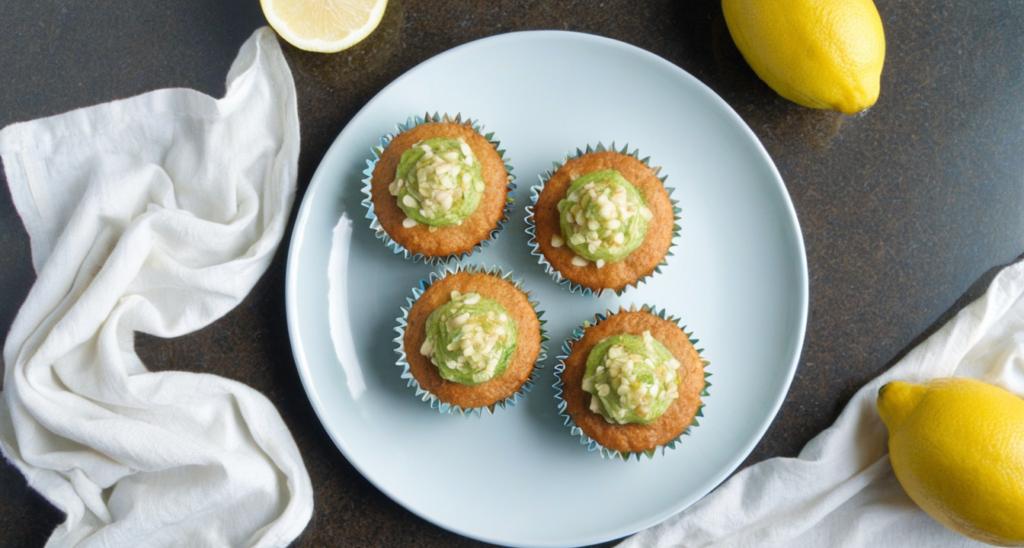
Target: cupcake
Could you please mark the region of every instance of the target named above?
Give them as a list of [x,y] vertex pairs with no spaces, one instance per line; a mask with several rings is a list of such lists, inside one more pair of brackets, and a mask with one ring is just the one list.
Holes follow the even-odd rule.
[[438,264],[468,255],[495,237],[507,221],[514,197],[511,168],[504,163],[503,151],[497,150],[498,142],[492,140],[493,134],[481,135],[481,126],[468,119],[427,114],[424,118],[409,119],[405,125],[398,124],[398,133],[385,135],[373,150],[374,159],[368,161],[363,190],[372,230],[394,251],[414,260]]
[[416,394],[443,413],[480,414],[485,409],[493,413],[495,406],[514,405],[517,397],[530,390],[544,356],[545,335],[536,305],[522,289],[522,282],[496,268],[488,271],[477,267],[459,267],[422,281],[399,319],[397,343],[403,375],[416,390]]
[[575,156],[567,156],[565,163],[541,177],[541,185],[533,188],[533,205],[527,209],[528,232],[538,261],[555,280],[585,294],[613,291],[617,294],[660,271],[678,230],[679,211],[659,175],[660,168],[650,168],[648,158],[639,159],[637,150],[627,154],[628,145],[617,151],[613,142],[610,151],[599,143],[596,148],[578,149]]
[[697,425],[696,417],[702,416],[702,396],[707,396],[706,361],[701,358],[700,351],[692,345],[697,342],[672,318],[646,305],[639,312],[634,308],[596,316],[593,323],[587,322],[566,341],[555,372],[557,379],[555,386],[560,411],[573,434],[582,436],[581,442],[609,457],[652,456],[657,448],[673,448],[681,436]]

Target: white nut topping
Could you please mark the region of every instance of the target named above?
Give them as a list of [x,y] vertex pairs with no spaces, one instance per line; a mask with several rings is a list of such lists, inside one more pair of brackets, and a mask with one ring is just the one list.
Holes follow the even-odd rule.
[[560,248],[565,244],[565,240],[559,235],[556,234],[551,236],[551,246],[554,248]]
[[404,219],[402,223],[403,227],[408,228],[412,228],[418,225],[418,223],[413,219],[408,217]]
[[595,381],[593,377],[586,377],[583,381],[582,386],[585,391],[590,391],[594,390],[595,386]]
[[[636,222],[631,222],[639,212],[648,222],[652,217],[651,213],[627,187],[633,188],[626,182],[615,182],[616,172],[607,179],[595,178],[570,191],[563,202],[558,203],[563,225],[563,230],[571,247],[585,259],[596,261],[598,255],[607,262],[608,258],[602,250],[606,250],[612,261],[620,260],[638,244],[629,244],[622,230],[636,230]],[[597,172],[594,177],[604,177],[604,172]],[[600,263],[598,269],[605,264]]]
[[[494,375],[504,349],[511,340],[514,344],[516,334],[514,328],[507,327],[508,315],[502,311],[500,304],[495,308],[467,308],[482,303],[483,297],[474,291],[464,294],[453,290],[450,294],[453,306],[449,307],[438,319],[443,325],[447,344],[445,348],[453,358],[444,360],[444,365],[448,368],[469,376],[476,382],[486,381]],[[435,341],[431,340],[433,333],[429,328],[427,340],[420,349],[422,354],[438,365],[440,360],[436,357]],[[427,324],[435,320],[433,314]]]
[[571,261],[572,264],[579,267],[586,267],[590,262],[585,259],[577,255],[574,255]]
[[464,197],[473,190],[478,192],[483,190],[482,181],[474,181],[470,171],[477,163],[471,148],[462,137],[457,139],[458,147],[453,149],[440,148],[436,153],[430,146],[421,142],[412,147],[423,151],[423,155],[417,160],[410,173],[415,175],[414,180],[407,182],[399,178],[389,186],[390,194],[398,196],[404,187],[407,192],[401,199],[401,206],[415,210],[425,219],[432,220],[444,217],[460,204]]
[[453,318],[448,321],[449,329],[453,331],[458,328],[464,326],[470,317],[469,311],[462,314]]
[[[664,409],[665,402],[678,398],[678,369],[681,365],[677,359],[657,353],[656,346],[665,351],[664,347],[653,338],[649,330],[642,333],[643,355],[630,352],[625,344],[614,344],[607,349],[602,362],[591,375],[584,378],[583,389],[593,395],[592,406],[594,401],[598,402],[598,408],[617,420],[623,420],[629,411],[644,420],[652,410],[661,405],[660,414]],[[604,406],[599,398],[609,403]]]

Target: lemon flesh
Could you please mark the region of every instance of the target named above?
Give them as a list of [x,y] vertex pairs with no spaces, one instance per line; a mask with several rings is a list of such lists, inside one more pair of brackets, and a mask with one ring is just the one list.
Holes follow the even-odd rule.
[[335,52],[351,47],[369,35],[378,25],[385,11],[387,0],[261,0],[261,5],[268,22],[282,38],[300,49],[317,52]]
[[880,79],[885,53],[885,42],[881,19],[873,2],[868,0],[722,0],[722,6],[726,22],[734,41],[748,63],[762,80],[783,97],[806,107],[837,110],[850,115],[873,105],[879,96]]
[[1024,400],[1000,388],[973,379],[949,378],[918,385],[895,381],[880,388],[877,406],[881,417],[889,431],[890,458],[896,477],[912,500],[937,521],[954,531],[979,541],[999,546],[1024,546]]

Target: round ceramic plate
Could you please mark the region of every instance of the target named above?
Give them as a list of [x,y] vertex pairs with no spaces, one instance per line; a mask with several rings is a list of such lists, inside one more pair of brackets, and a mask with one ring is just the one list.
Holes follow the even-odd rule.
[[[533,546],[583,545],[618,538],[655,524],[686,508],[724,480],[747,456],[775,416],[793,377],[803,340],[808,302],[806,259],[797,219],[779,173],[751,130],[715,93],[678,67],[650,53],[617,41],[578,33],[543,31],[500,35],[457,47],[416,67],[385,88],[354,117],[327,152],[312,180],[298,214],[287,265],[286,300],[289,331],[299,373],[319,419],[347,459],[383,492],[419,516],[457,533],[498,544]],[[508,152],[520,188],[509,224],[492,245],[466,261],[512,269],[546,313],[549,357],[534,390],[514,406],[477,419],[441,414],[416,398],[400,375],[393,343],[397,318],[412,288],[434,268],[396,256],[371,232],[359,188],[370,150],[397,123],[429,111],[467,115],[482,122]],[[712,385],[700,425],[674,449],[639,462],[607,460],[588,450],[561,422],[554,398],[553,357],[574,328],[601,311],[632,303],[658,305],[693,329],[710,367]],[[586,297],[559,287],[529,253],[524,218],[530,190],[542,172],[579,146],[614,142],[635,147],[661,169],[682,209],[681,236],[664,272],[620,296]],[[329,317],[329,271],[332,276],[336,309]],[[336,225],[337,254],[329,270],[328,259]]]

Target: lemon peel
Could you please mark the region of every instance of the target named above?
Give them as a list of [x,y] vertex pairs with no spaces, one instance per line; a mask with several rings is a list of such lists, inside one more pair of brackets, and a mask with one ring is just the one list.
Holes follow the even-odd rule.
[[732,38],[748,63],[761,79],[783,97],[806,107],[836,110],[849,114],[858,112],[875,104],[879,95],[881,74],[885,53],[885,41],[881,18],[872,0],[722,0],[722,9]]
[[917,385],[895,380],[881,387],[877,401],[878,412],[889,431],[890,458],[895,475],[911,499],[937,521],[954,531],[981,542],[1004,546],[1024,546],[1024,449],[1024,400],[1001,388],[972,379],[948,378]]

